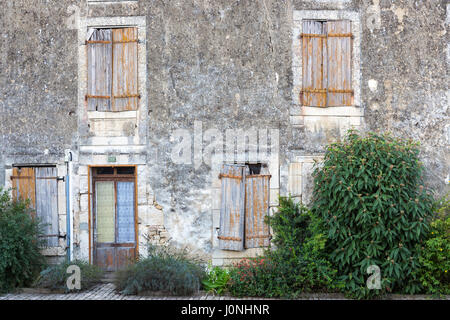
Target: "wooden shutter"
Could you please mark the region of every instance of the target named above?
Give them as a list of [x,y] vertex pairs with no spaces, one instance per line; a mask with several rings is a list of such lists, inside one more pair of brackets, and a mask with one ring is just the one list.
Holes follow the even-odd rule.
[[30,199],[30,207],[34,209],[36,208],[36,199],[35,176],[35,172],[34,168],[25,167],[21,168],[13,167],[13,174],[11,177],[12,181],[13,193],[13,200],[23,200]]
[[112,111],[117,111],[136,110],[138,105],[137,66],[137,43],[138,39],[137,34],[137,28],[122,28],[118,29],[112,29],[113,51],[113,58],[112,65],[113,73],[112,90],[113,94],[112,107]]
[[326,59],[324,59],[326,53],[325,46],[326,46],[325,23],[320,21],[303,20],[302,49],[302,85],[303,85],[300,98],[302,105],[307,106],[326,106]]
[[87,43],[88,57],[88,93],[86,97],[89,111],[111,111],[111,99],[112,77],[112,34],[111,29],[94,29]]
[[222,166],[222,170],[220,175],[221,181],[221,188],[222,192],[220,218],[219,245],[219,249],[241,251],[244,249],[244,223],[245,201],[245,166],[234,164],[226,164]]
[[247,167],[246,181],[245,198],[245,248],[267,247],[270,242],[270,236],[269,227],[265,222],[265,218],[269,213],[269,196],[270,176],[267,172],[261,171],[261,174],[254,175],[250,175]]
[[351,65],[352,42],[351,33],[351,22],[348,20],[341,20],[337,21],[329,21],[326,23],[327,29],[327,48],[328,76],[327,80],[328,92],[328,106],[345,106],[353,104],[352,98],[353,100]]
[[58,193],[57,184],[57,167],[35,167],[36,177],[36,211],[37,217],[39,217],[43,225],[45,242],[47,247],[55,247],[59,245],[59,231],[58,210],[57,191]]

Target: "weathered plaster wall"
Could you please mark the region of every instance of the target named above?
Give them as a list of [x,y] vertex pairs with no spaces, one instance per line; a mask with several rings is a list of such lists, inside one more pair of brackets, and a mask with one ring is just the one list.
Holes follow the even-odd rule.
[[361,30],[361,108],[365,109],[361,129],[388,131],[421,141],[428,183],[441,194],[448,188],[444,181],[450,172],[448,110],[448,25],[446,21],[446,0],[413,1],[399,0],[355,0],[341,1],[213,0],[157,1],[143,0],[112,4],[67,1],[21,0],[2,3],[0,14],[1,35],[0,60],[1,153],[0,162],[62,162],[64,148],[77,149],[77,31],[68,28],[69,6],[76,5],[81,16],[88,17],[138,15],[147,17],[146,25],[148,117],[147,170],[151,194],[164,211],[164,223],[169,237],[176,243],[187,243],[208,252],[212,250],[212,213],[210,168],[204,164],[195,170],[193,164],[183,165],[171,163],[170,156],[174,143],[169,139],[173,130],[179,128],[194,130],[194,121],[202,121],[203,130],[216,128],[223,132],[230,128],[276,128],[280,130],[280,187],[282,192],[287,190],[288,176],[301,177],[302,188],[308,190],[307,178],[288,170],[290,162],[305,162],[300,172],[309,173],[311,165],[309,156],[322,153],[326,142],[339,138],[339,131],[332,120],[325,130],[291,124],[289,111],[292,104],[292,34],[294,10],[344,10],[360,12]]

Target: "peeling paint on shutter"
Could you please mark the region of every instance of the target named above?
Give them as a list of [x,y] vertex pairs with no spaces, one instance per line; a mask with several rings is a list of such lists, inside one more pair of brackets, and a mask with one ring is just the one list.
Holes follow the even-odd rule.
[[34,209],[36,208],[35,176],[35,172],[34,168],[25,167],[21,168],[14,167],[13,170],[12,181],[13,195],[13,199],[17,200],[21,199],[22,200],[30,199],[30,207]]
[[319,21],[305,20],[303,22],[302,49],[303,63],[302,70],[302,82],[303,86],[301,94],[301,104],[307,106],[326,106],[326,59],[324,59],[326,51],[326,39],[324,22]]
[[112,63],[113,75],[113,83],[112,90],[113,94],[112,107],[112,111],[117,111],[136,110],[138,103],[138,93],[137,62],[137,39],[137,28],[122,28],[118,29],[112,29],[113,51],[113,59]]
[[111,29],[94,29],[87,43],[88,57],[88,75],[87,102],[89,111],[111,111],[112,61],[112,34]]
[[58,193],[57,184],[57,167],[35,167],[36,177],[36,213],[38,218],[40,218],[43,224],[44,232],[44,238],[45,242],[48,247],[55,247],[59,245],[59,232],[58,209],[58,204],[57,197]]
[[135,227],[134,210],[134,182],[122,182],[118,181],[117,184],[117,219],[118,225],[117,229],[118,233],[117,243],[133,243],[135,240],[135,236],[134,231]]
[[352,52],[351,23],[349,20],[340,20],[338,21],[329,21],[326,23],[327,29],[327,43],[328,77],[327,81],[328,85],[328,106],[345,106],[352,105],[353,101],[352,100],[353,95],[352,93],[351,56]]
[[221,179],[222,196],[221,203],[219,241],[219,249],[241,251],[244,249],[244,222],[245,200],[245,166],[234,164],[224,164],[220,175]]
[[269,197],[270,175],[262,170],[260,175],[250,175],[248,171],[246,175],[245,202],[245,248],[267,247],[270,242],[270,234],[269,227],[265,222],[265,218],[269,213]]

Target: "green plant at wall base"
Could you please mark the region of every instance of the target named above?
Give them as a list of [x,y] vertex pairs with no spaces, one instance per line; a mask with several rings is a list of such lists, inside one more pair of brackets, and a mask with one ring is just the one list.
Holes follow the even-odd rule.
[[231,295],[238,297],[250,296],[257,297],[272,297],[283,296],[285,291],[288,289],[283,282],[276,280],[280,280],[274,264],[269,259],[262,257],[255,258],[245,258],[234,264],[230,269],[230,277],[228,289]]
[[33,218],[31,214],[31,210],[27,209],[27,202],[17,201],[12,201],[8,192],[0,188],[0,292],[7,292],[19,287],[30,285],[37,276],[45,263],[45,258],[40,252],[40,246],[41,242],[39,236],[42,235],[42,229],[38,219]]
[[213,267],[209,263],[208,268],[206,275],[206,279],[203,280],[202,283],[206,291],[215,293],[219,295],[223,293],[226,289],[230,278],[230,274],[228,270],[224,268],[217,266]]
[[[362,136],[354,131],[349,131],[344,141],[332,144],[328,147],[321,165],[314,168],[314,191],[312,203],[312,210],[315,215],[321,216],[328,230],[326,248],[330,255],[330,260],[338,271],[340,280],[344,281],[346,291],[357,297],[367,297],[386,292],[418,293],[421,289],[420,283],[414,276],[414,272],[419,266],[419,259],[421,248],[418,244],[423,244],[430,229],[429,225],[432,208],[432,197],[423,185],[421,178],[423,166],[419,159],[418,143],[395,138],[387,134],[381,135],[372,133]],[[381,290],[369,290],[366,286],[367,268],[371,265],[378,265],[381,270]]]
[[182,250],[166,246],[158,246],[148,245],[148,256],[140,258],[139,261],[118,272],[116,280],[116,285],[118,290],[127,295],[147,292],[158,291],[172,295],[190,295],[197,292],[200,288],[201,282],[205,277],[205,272],[201,261],[189,255],[186,249]]
[[321,218],[315,215],[306,207],[302,203],[297,203],[290,197],[280,197],[278,211],[272,216],[267,218],[267,222],[272,228],[274,235],[273,244],[275,245],[275,249],[267,251],[266,255],[276,266],[277,271],[280,275],[285,287],[290,287],[285,296],[293,297],[302,292],[319,291],[335,291],[339,285],[335,280],[336,271],[331,266],[324,249],[327,241],[326,234],[326,230]]
[[[40,288],[45,288],[55,290],[61,290],[65,292],[87,290],[100,282],[103,275],[103,271],[99,267],[80,260],[70,261],[71,262],[66,261],[59,264],[50,266],[42,271],[33,286]],[[67,280],[72,274],[67,272],[68,266],[75,265],[80,268],[80,276],[81,286],[80,290],[76,289],[69,290],[67,287]]]
[[277,212],[265,221],[273,228],[274,236],[273,243],[276,248],[271,248],[265,252],[265,256],[251,259],[244,259],[234,265],[230,270],[231,278],[229,288],[231,294],[239,297],[244,296],[256,296],[294,298],[304,292],[323,292],[339,290],[339,283],[335,281],[336,270],[331,269],[331,264],[327,259],[324,249],[327,240],[323,229],[323,225],[320,218],[312,215],[310,211],[304,206],[294,202],[292,198],[279,197],[280,204]]
[[423,249],[419,257],[420,268],[415,275],[418,278],[426,293],[433,294],[441,294],[450,295],[450,207],[450,203],[448,195],[436,210],[436,215],[431,224],[431,231],[428,238],[423,245]]

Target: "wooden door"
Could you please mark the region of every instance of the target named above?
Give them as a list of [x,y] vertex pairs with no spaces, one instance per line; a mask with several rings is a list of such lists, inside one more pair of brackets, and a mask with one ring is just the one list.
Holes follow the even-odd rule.
[[116,271],[126,266],[136,258],[136,226],[135,222],[136,216],[135,207],[135,180],[113,175],[109,177],[94,176],[94,191],[95,195],[94,199],[94,263],[106,271]]

